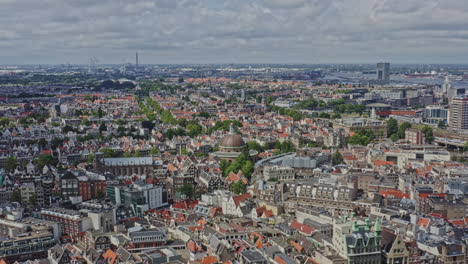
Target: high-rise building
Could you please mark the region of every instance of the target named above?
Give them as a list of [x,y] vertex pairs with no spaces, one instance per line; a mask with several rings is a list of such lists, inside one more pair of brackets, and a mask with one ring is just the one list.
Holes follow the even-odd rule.
[[377,63],[377,70],[376,68],[377,76],[377,80],[383,82],[389,82],[390,78],[390,63],[385,63],[381,62],[383,63]]
[[442,91],[444,96],[448,98],[452,87],[451,82],[448,77],[447,75],[445,78],[444,84],[442,86]]
[[465,96],[459,96],[453,97],[451,98],[450,109],[450,113],[449,111],[450,118],[449,127],[452,129],[464,129],[462,130],[468,129],[468,96],[464,95]]
[[138,67],[139,65],[139,61],[138,52],[136,52],[135,61],[135,66]]
[[447,125],[448,121],[449,111],[448,107],[440,105],[429,105],[428,107],[427,105],[423,113],[423,118],[424,122],[430,124],[434,124],[436,125],[442,122]]

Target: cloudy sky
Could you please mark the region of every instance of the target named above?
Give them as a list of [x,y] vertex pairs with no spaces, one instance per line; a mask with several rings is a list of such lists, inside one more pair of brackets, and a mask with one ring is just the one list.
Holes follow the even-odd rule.
[[385,60],[394,63],[466,63],[468,56],[468,5],[465,0],[0,0],[0,64],[55,63],[87,63],[89,57],[96,57],[103,63],[133,62],[135,51],[140,52],[140,63],[368,63]]

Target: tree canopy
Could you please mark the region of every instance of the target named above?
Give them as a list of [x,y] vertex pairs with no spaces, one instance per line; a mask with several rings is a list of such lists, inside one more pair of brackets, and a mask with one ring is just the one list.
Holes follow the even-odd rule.
[[331,159],[332,157],[332,164],[335,165],[342,164],[344,160],[342,155],[339,151],[335,151],[337,152],[333,153]]
[[247,189],[247,186],[240,180],[231,185],[231,189],[235,194],[240,195],[246,193]]

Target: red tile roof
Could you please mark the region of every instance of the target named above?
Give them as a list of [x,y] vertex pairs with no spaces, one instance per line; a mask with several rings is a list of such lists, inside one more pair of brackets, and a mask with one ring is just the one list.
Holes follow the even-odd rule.
[[447,222],[451,223],[456,226],[463,226],[465,225],[465,221],[463,219],[461,220],[450,220]]
[[265,218],[269,218],[273,216],[273,214],[272,210],[268,210],[264,212],[263,217]]
[[213,264],[218,263],[218,259],[214,256],[209,256],[205,257],[201,260],[201,264]]
[[229,182],[227,183],[231,183],[238,182],[243,176],[243,174],[241,170],[240,169],[237,173],[237,174],[231,171],[227,177],[226,177],[225,181]]
[[299,223],[295,218],[294,218],[292,222],[291,223],[290,227],[297,230],[298,231],[302,233],[307,235],[311,235],[315,230],[315,229],[307,225]]
[[381,191],[380,194],[381,195],[386,198],[398,198],[396,199],[408,198],[409,200],[410,196],[410,195],[406,193],[404,193],[398,190],[389,190],[385,191]]
[[193,209],[197,204],[198,206],[199,201],[193,201],[185,200],[180,202],[179,202],[172,205],[173,208],[188,210],[189,210]]
[[248,199],[251,199],[252,197],[250,193],[246,193],[238,196],[234,196],[233,199],[236,206],[239,206],[241,202],[242,202]]
[[426,218],[420,218],[418,221],[417,226],[426,228],[426,229],[428,228],[430,223],[430,219]]
[[421,193],[420,192],[419,197],[424,198],[428,198],[426,197],[432,196],[445,197],[445,194],[441,193]]
[[188,250],[189,249],[192,252],[197,252],[201,250],[201,249],[193,240],[189,240],[191,241],[188,241],[186,246]]
[[264,206],[257,208],[256,209],[257,216],[262,216],[264,211],[266,211],[266,207]]
[[192,226],[187,228],[193,232],[197,231],[201,231],[205,228],[202,226]]
[[392,166],[396,164],[392,161],[391,161],[375,160],[374,162],[374,166],[387,166],[385,165]]
[[115,262],[117,258],[117,253],[110,249],[109,249],[103,254],[103,258],[107,260],[107,263],[111,264],[115,263]]

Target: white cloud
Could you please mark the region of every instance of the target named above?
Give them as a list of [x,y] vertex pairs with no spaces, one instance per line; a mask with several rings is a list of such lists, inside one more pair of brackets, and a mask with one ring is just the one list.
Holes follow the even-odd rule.
[[7,63],[24,62],[37,63],[41,62],[62,63],[66,60],[76,63],[85,63],[88,56],[98,56],[103,62],[118,63],[132,58],[134,51],[139,50],[142,55],[142,61],[149,63],[200,63],[223,62],[227,59],[237,62],[296,62],[307,63],[330,62],[372,62],[383,58],[405,62],[421,62],[460,59],[467,54],[468,35],[466,31],[468,7],[457,0],[294,0],[129,0],[122,1],[102,0],[48,0],[44,1],[24,0],[0,0],[0,58],[7,58]]

